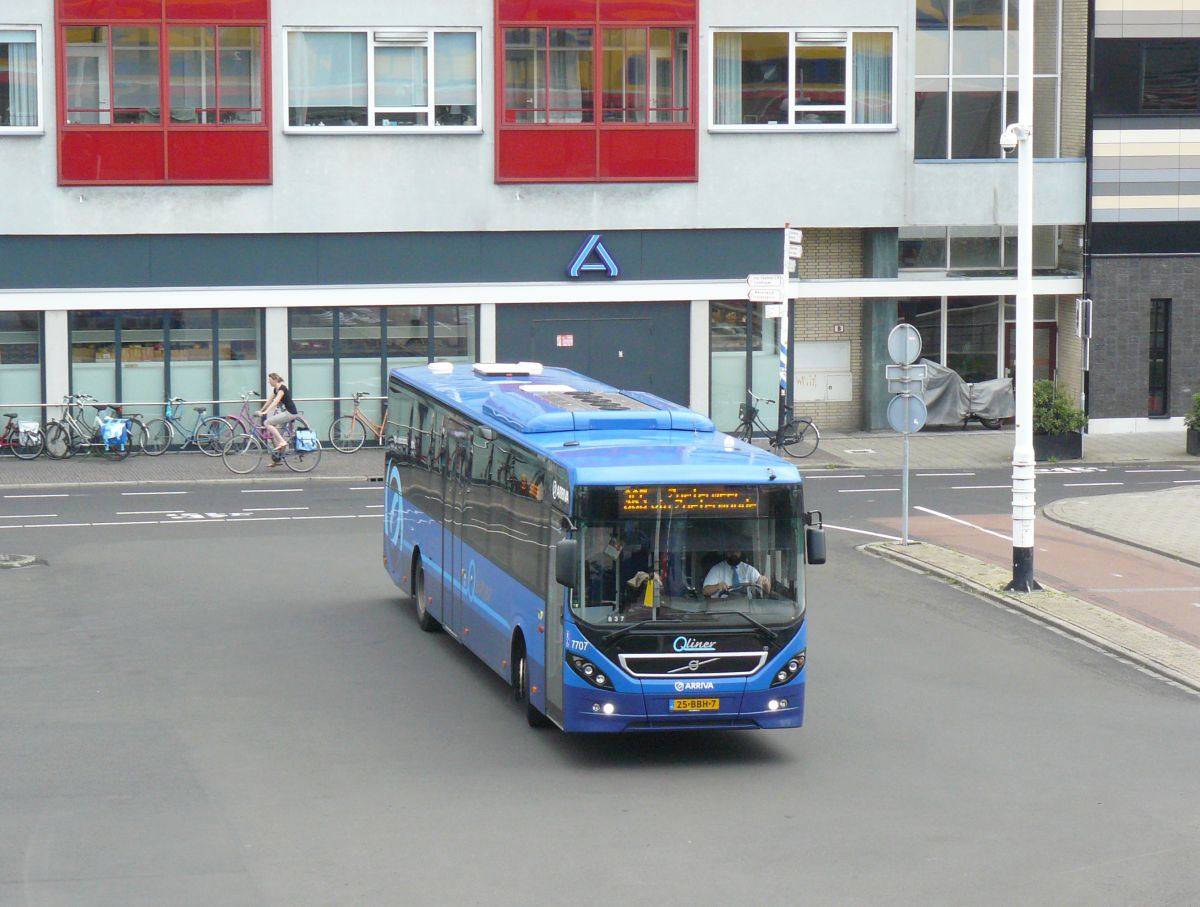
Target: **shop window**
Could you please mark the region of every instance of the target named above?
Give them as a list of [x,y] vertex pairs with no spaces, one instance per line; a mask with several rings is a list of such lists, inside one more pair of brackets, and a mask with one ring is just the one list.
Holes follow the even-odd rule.
[[1151,299],[1150,306],[1149,366],[1148,399],[1148,416],[1168,416],[1168,396],[1170,357],[1170,321],[1171,299]]
[[995,298],[949,298],[945,310],[946,352],[945,365],[959,374],[965,382],[975,382],[996,378],[999,346],[999,300]]
[[0,380],[6,412],[17,411],[20,419],[43,421],[43,411],[35,406],[20,406],[20,404],[36,404],[44,401],[41,368],[41,313],[35,312],[0,311]]
[[942,321],[942,301],[939,297],[932,299],[921,299],[901,300],[898,304],[898,322],[910,324],[917,328],[921,338],[921,350],[920,357],[939,363],[943,362],[941,329]]
[[40,64],[40,30],[36,28],[0,26],[0,134],[28,132],[40,132],[42,127],[40,116],[41,77]]
[[[1006,125],[1017,120],[1018,29],[1018,4],[1013,0],[948,0],[948,2],[915,4],[914,157],[918,159],[997,159],[1005,156],[998,139]],[[1034,118],[1039,125],[1034,134],[1034,154],[1039,157],[1055,157],[1058,153],[1057,119],[1059,87],[1060,0],[1034,0]]]
[[697,174],[696,131],[692,107],[695,67],[692,50],[696,21],[696,0],[663,0],[633,5],[612,0],[602,0],[587,11],[566,2],[533,5],[515,0],[500,0],[496,52],[502,63],[502,75],[497,87],[498,131],[497,181],[694,181]]
[[721,31],[713,33],[713,127],[760,127],[768,130],[895,127],[893,31],[826,30],[772,31]]
[[202,5],[166,0],[151,0],[111,7],[58,0],[60,79],[63,85],[59,153],[59,184],[264,183],[270,182],[270,153],[268,55],[265,39],[268,13],[266,0],[220,0]]
[[444,29],[302,30],[287,30],[288,128],[307,131],[313,127],[340,132],[477,130],[479,125],[479,29]]
[[[1017,229],[1013,224],[957,227],[902,227],[899,232],[899,266],[901,270],[966,271],[992,271],[1015,272],[1018,264]],[[1059,227],[1052,225],[1034,225],[1033,230],[1033,266],[1036,271],[1048,272],[1056,270],[1059,264],[1058,253]]]
[[761,351],[763,342],[761,306],[749,305],[744,302],[714,302],[710,302],[710,340],[712,352],[745,352],[747,348],[747,326],[749,322],[751,335],[750,340],[752,350]]

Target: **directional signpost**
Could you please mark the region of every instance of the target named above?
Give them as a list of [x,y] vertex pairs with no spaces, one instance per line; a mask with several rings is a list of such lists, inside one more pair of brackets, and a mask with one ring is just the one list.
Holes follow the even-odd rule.
[[902,507],[902,544],[909,545],[908,519],[909,511],[909,434],[921,430],[926,423],[927,409],[923,399],[926,365],[915,364],[920,355],[921,341],[919,331],[911,324],[903,323],[895,326],[889,334],[887,344],[889,354],[894,364],[884,366],[889,391],[896,394],[888,404],[887,415],[889,426],[895,431],[903,434]]
[[746,280],[747,355],[746,371],[747,406],[751,404],[750,394],[753,378],[753,343],[749,326],[752,322],[754,304],[764,303],[763,318],[778,319],[786,315],[786,325],[779,333],[779,399],[777,436],[782,434],[787,416],[791,411],[793,394],[790,378],[794,371],[794,353],[792,341],[795,329],[795,302],[788,290],[789,275],[797,271],[797,264],[802,255],[803,231],[785,224],[783,239],[784,257],[780,273],[748,274]]

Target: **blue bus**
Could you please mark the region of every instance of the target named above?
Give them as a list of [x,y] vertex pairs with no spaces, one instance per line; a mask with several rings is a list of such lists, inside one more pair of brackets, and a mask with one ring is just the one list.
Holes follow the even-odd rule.
[[825,540],[819,512],[805,513],[800,473],[790,462],[717,431],[709,418],[647,393],[619,390],[569,370],[530,364],[433,364],[390,372],[383,560],[395,584],[414,599],[420,628],[449,633],[512,684],[532,726],[554,724],[566,731],[601,732],[698,728],[790,728],[802,724],[806,675],[805,565],[825,562]]

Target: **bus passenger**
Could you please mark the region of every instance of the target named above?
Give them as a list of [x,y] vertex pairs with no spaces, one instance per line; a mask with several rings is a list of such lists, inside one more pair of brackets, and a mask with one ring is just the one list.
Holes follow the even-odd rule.
[[755,585],[761,588],[764,595],[770,593],[770,580],[750,564],[742,560],[742,551],[737,549],[725,550],[725,557],[710,569],[704,580],[702,592],[705,597],[711,598],[726,594],[735,588]]

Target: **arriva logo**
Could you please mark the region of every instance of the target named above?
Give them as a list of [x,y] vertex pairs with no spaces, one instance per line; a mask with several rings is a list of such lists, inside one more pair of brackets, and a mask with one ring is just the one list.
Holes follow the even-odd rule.
[[703,691],[708,691],[716,689],[714,683],[710,682],[675,682],[674,687],[677,692],[692,691],[698,690]]
[[673,642],[673,650],[678,653],[697,652],[709,652],[717,650],[715,641],[702,641],[682,636],[678,636]]

